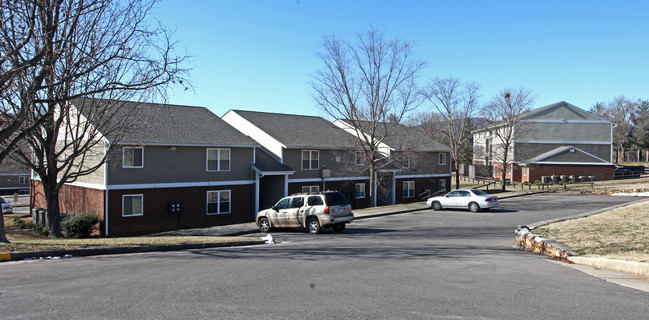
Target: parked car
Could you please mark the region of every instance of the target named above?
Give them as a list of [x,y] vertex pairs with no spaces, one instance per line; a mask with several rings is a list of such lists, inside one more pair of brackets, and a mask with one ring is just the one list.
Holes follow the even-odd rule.
[[472,212],[477,212],[481,210],[488,210],[499,205],[499,202],[497,196],[487,194],[480,190],[474,189],[459,189],[450,192],[443,196],[432,197],[426,200],[427,205],[436,211],[445,208],[467,208]]
[[13,213],[13,208],[11,204],[3,197],[0,196],[0,201],[2,206],[2,210],[4,214],[9,214]]
[[326,191],[322,192],[307,194],[305,193],[292,195],[283,198],[270,208],[261,211],[257,213],[256,222],[260,231],[267,232],[272,228],[280,227],[281,228],[300,227],[307,228],[309,232],[314,234],[320,232],[322,228],[330,227],[336,232],[340,232],[344,230],[347,223],[351,223],[354,218],[350,203],[342,193],[334,191]]

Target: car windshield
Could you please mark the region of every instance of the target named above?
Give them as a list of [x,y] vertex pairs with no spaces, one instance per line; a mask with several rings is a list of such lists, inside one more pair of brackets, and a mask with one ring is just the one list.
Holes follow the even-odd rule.
[[484,194],[484,196],[489,195],[484,192],[480,190],[475,189],[471,189],[471,190],[475,195],[479,195],[483,196]]
[[349,203],[347,199],[342,193],[338,192],[333,192],[335,193],[326,193],[324,194],[326,201],[327,205],[331,206],[344,205],[348,205]]

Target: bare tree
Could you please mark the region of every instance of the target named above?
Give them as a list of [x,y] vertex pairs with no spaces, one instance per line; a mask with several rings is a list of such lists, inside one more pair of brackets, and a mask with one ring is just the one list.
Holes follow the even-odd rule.
[[483,109],[483,116],[489,123],[488,127],[496,141],[492,145],[493,153],[497,160],[501,160],[503,167],[501,176],[502,184],[502,190],[506,190],[506,175],[508,163],[513,156],[510,157],[516,134],[522,132],[525,123],[519,120],[524,119],[526,113],[534,102],[534,98],[530,90],[521,87],[517,89],[505,89],[499,92]]
[[471,139],[471,121],[477,110],[479,85],[474,82],[469,82],[462,84],[459,79],[452,77],[447,78],[434,78],[427,87],[422,90],[422,93],[434,108],[433,113],[437,114],[441,121],[440,131],[444,137],[442,140],[451,150],[451,156],[455,166],[455,174],[456,188],[459,188],[459,162],[468,160],[461,158],[464,153],[463,150]]
[[620,96],[607,103],[597,102],[589,111],[615,124],[613,131],[613,142],[615,149],[619,151],[624,155],[626,149],[630,146],[634,131],[636,127],[635,119],[635,114],[640,103],[637,104],[623,96]]
[[[327,114],[335,119],[344,119],[353,129],[363,149],[369,169],[370,179],[370,186],[375,186],[378,166],[385,162],[386,156],[378,152],[382,143],[392,132],[402,119],[417,106],[420,101],[417,94],[416,80],[425,63],[413,56],[412,44],[398,39],[387,40],[381,32],[371,29],[366,32],[358,34],[355,42],[345,41],[333,35],[323,36],[322,49],[319,55],[325,67],[316,73],[311,84],[315,91],[314,98],[318,106]],[[372,187],[370,187],[370,196],[376,206],[376,195]]]
[[[17,149],[19,160],[30,167],[40,178],[47,202],[49,230],[52,237],[61,237],[58,194],[63,185],[95,171],[104,163],[110,147],[102,137],[110,136],[114,144],[130,125],[129,120],[137,108],[124,106],[123,100],[146,100],[165,95],[166,89],[176,83],[183,84],[187,71],[181,67],[187,56],[177,56],[169,31],[149,16],[155,0],[108,1],[104,0],[31,0],[6,8],[19,25],[33,25],[33,36],[27,38],[27,44],[20,43],[5,50],[22,52],[25,57],[35,50],[43,57],[29,65],[18,79],[11,84],[15,90],[2,95],[3,104],[28,106],[32,117],[39,120],[38,126],[24,138],[32,154]],[[0,35],[4,39],[15,39],[12,30],[2,29]]]

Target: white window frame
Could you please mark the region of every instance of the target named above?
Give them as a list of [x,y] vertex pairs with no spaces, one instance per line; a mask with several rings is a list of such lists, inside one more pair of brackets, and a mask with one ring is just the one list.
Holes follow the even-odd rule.
[[[358,199],[365,198],[366,193],[365,190],[365,183],[356,183],[355,185],[356,195],[355,193],[355,198]],[[362,189],[362,192],[359,191],[359,189]],[[360,187],[362,188],[359,188]]]
[[[302,186],[302,193],[316,193],[320,191],[320,186],[318,185],[311,185],[309,186]],[[306,188],[306,192],[305,190]]]
[[439,155],[438,164],[441,165],[446,165],[447,161],[447,154],[445,153],[440,153]]
[[[144,147],[138,146],[124,146],[122,149],[122,168],[143,168],[144,164]],[[126,149],[133,149],[131,150],[140,149],[141,151],[141,165],[137,166],[133,165],[132,166],[126,165]],[[132,162],[135,162],[134,159],[131,159]],[[134,155],[133,151],[131,155]]]
[[[302,150],[301,153],[301,169],[304,170],[318,170],[319,168],[319,158],[320,160],[319,154],[319,150]],[[315,167],[312,166],[313,158],[313,154],[317,154],[318,160],[317,158],[317,163]],[[309,167],[307,168],[304,167],[304,160],[308,160]],[[308,152],[309,157],[306,159],[304,158],[305,152]]]
[[403,155],[402,160],[403,164],[403,168],[415,168],[415,156],[412,154],[405,154],[407,155]]
[[[230,214],[232,210],[232,195],[231,190],[211,190],[206,192],[206,213],[207,215],[211,215]],[[228,210],[223,212],[221,212],[221,193],[228,193]],[[216,203],[217,205],[217,212],[211,212],[209,211],[209,207],[210,203]],[[216,193],[217,195],[217,201],[215,202],[210,202],[210,194],[212,193]]]
[[[124,194],[126,195],[122,195],[122,217],[128,217],[143,216],[143,205],[144,203],[143,194]],[[128,197],[139,197],[141,198],[140,205],[140,213],[138,214],[125,214],[125,198],[127,198]]]
[[446,190],[446,181],[445,179],[441,179],[440,181],[439,179],[439,186],[440,190]]
[[[414,198],[415,188],[415,181],[404,181],[403,184],[403,198]],[[412,189],[411,187],[412,184]]]
[[[206,171],[210,172],[229,171],[231,167],[231,163],[232,153],[230,148],[207,148],[206,151]],[[210,169],[209,166],[210,156],[209,158],[210,152],[211,151],[216,151],[216,159],[212,159],[217,161],[216,162],[216,169]],[[221,168],[221,161],[225,161],[221,159],[221,151],[227,151],[228,153],[228,167],[224,169],[225,168]]]
[[357,166],[363,166],[366,164],[365,157],[365,152],[363,151],[355,151],[355,155],[354,164]]

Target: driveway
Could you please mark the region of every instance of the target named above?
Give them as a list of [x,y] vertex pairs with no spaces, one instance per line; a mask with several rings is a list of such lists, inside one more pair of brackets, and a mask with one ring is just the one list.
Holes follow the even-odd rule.
[[224,319],[592,319],[637,319],[646,317],[649,294],[608,282],[538,256],[513,249],[513,232],[516,225],[575,214],[634,200],[607,196],[542,194],[502,200],[502,207],[490,212],[472,213],[465,211],[425,211],[356,221],[341,234],[329,232],[313,236],[297,229],[272,233],[278,244],[247,247],[78,258],[54,261],[28,261],[0,264],[0,319],[70,318],[157,319],[185,318]]

